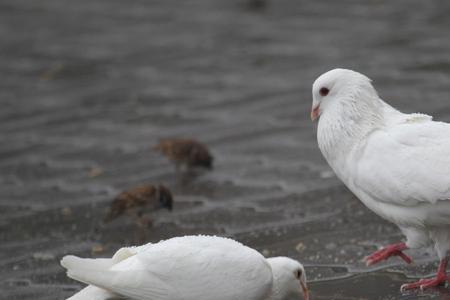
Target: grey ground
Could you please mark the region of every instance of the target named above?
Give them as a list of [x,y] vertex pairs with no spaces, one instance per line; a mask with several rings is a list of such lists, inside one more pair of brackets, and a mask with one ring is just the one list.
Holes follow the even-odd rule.
[[[417,264],[405,268],[397,258],[374,268],[366,268],[360,259],[380,246],[402,238],[397,229],[368,211],[333,175],[316,146],[314,125],[309,120],[311,83],[320,73],[337,66],[356,69],[371,77],[383,98],[404,111],[429,113],[441,120],[450,121],[449,87],[450,73],[450,4],[445,1],[306,1],[270,0],[265,8],[253,8],[244,0],[143,1],[95,0],[1,0],[0,5],[0,299],[65,299],[83,286],[66,277],[58,259],[69,253],[85,256],[107,256],[120,246],[135,243],[143,238],[132,221],[125,218],[106,226],[101,221],[112,198],[125,188],[144,183],[165,183],[173,190],[176,200],[174,212],[159,212],[153,215],[154,226],[144,233],[144,240],[153,242],[178,235],[204,233],[232,237],[269,255],[287,255],[302,261],[307,267],[313,299],[381,299],[448,298],[449,291],[445,288],[424,293],[399,294],[400,283],[431,274],[436,266],[434,252],[412,252]],[[209,145],[215,157],[215,170],[198,174],[180,174],[161,156],[151,151],[151,146],[161,137],[195,137]]]

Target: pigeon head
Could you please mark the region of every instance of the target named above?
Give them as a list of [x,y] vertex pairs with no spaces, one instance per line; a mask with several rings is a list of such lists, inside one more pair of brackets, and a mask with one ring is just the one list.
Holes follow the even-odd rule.
[[347,69],[333,69],[323,74],[315,80],[312,91],[313,101],[311,113],[311,119],[313,121],[319,118],[321,114],[331,109],[340,105],[352,104],[356,101],[361,101],[361,99],[379,98],[371,83],[371,80],[363,74]]
[[305,300],[309,300],[309,293],[306,284],[306,274],[303,265],[297,261],[286,257],[273,257],[266,259],[272,268],[273,280],[272,297],[269,299],[278,300],[297,299],[301,299],[302,292]]

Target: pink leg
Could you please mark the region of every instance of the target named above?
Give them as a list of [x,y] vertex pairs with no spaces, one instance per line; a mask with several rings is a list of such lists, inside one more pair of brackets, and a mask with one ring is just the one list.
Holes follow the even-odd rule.
[[369,266],[379,262],[383,260],[385,260],[392,256],[398,256],[403,259],[406,263],[410,264],[412,261],[412,259],[401,251],[407,249],[407,247],[405,243],[398,243],[396,244],[389,245],[380,250],[379,250],[372,254],[368,256],[364,259],[366,262],[367,266]]
[[419,288],[423,290],[427,288],[434,287],[445,284],[445,282],[449,280],[449,278],[446,273],[447,263],[448,262],[447,258],[443,258],[440,262],[438,270],[435,278],[427,279],[422,279],[416,282],[408,284],[403,284],[401,287],[401,291],[406,291],[404,290]]

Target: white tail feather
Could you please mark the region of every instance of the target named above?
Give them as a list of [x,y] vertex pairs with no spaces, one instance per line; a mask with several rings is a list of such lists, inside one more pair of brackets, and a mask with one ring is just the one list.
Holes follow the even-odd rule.
[[[86,259],[77,257],[72,255],[64,256],[61,262],[62,266],[67,269],[68,276],[79,281],[89,284],[90,283],[83,280],[80,280],[76,277],[70,275],[74,272],[80,274],[88,273],[92,271],[100,271],[109,269],[114,263],[112,259]],[[117,295],[98,287],[90,285],[85,288],[71,297],[66,300],[104,300],[112,298],[117,297]]]
[[[70,298],[70,300],[104,300],[119,295],[124,296],[138,300],[153,300],[168,299],[171,288],[158,277],[142,268],[143,267],[131,270],[114,270],[105,266],[110,263],[115,264],[107,260],[89,259],[85,259],[70,255],[64,257],[61,261],[61,265],[67,269],[67,276],[73,279],[91,286]],[[99,296],[101,298],[95,298],[91,295]]]
[[81,258],[72,255],[64,256],[61,261],[61,265],[68,270],[77,269],[87,269],[100,270],[104,270],[108,269],[114,265],[114,261],[110,258],[96,259]]
[[100,288],[90,285],[80,291],[69,298],[65,299],[68,300],[101,300],[114,299],[119,298],[118,296],[112,293]]

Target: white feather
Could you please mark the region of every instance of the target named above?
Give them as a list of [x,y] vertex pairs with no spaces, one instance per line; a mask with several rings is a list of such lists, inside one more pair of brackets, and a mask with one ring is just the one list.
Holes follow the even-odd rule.
[[[114,266],[116,264],[146,249],[152,245],[150,244],[136,247],[123,247],[116,252],[112,258],[82,259],[75,256],[65,256],[61,261],[61,265],[68,270],[74,270],[74,276],[76,276],[76,270],[82,270],[83,274],[89,270],[93,270],[95,272],[107,270]],[[118,295],[99,287],[91,285],[89,285],[66,300],[105,300],[120,297]],[[85,280],[80,280],[82,282],[86,282]]]
[[114,294],[103,289],[93,286],[88,286],[83,289],[69,298],[65,299],[68,300],[106,300],[114,298],[116,298]]

